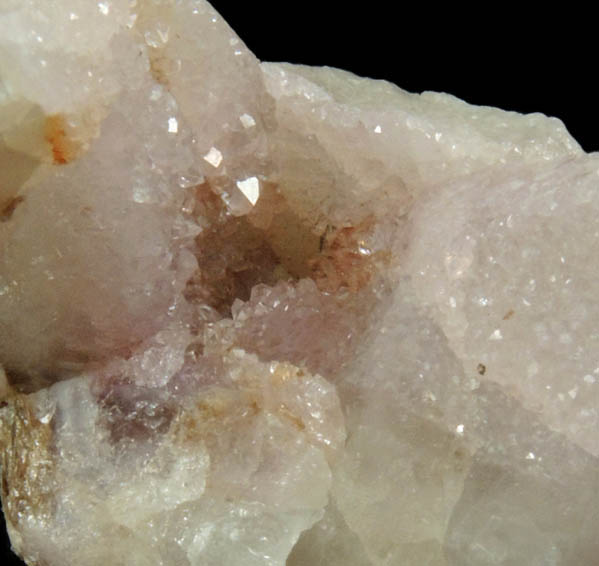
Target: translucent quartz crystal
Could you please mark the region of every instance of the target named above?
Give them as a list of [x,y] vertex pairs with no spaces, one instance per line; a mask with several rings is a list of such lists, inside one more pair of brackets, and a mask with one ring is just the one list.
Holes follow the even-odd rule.
[[4,1],[0,9],[0,454],[2,506],[13,548],[31,566],[207,566],[592,566],[599,555],[599,398],[598,323],[599,156],[585,154],[557,119],[472,106],[443,93],[410,94],[386,82],[362,79],[340,70],[259,62],[204,0]]

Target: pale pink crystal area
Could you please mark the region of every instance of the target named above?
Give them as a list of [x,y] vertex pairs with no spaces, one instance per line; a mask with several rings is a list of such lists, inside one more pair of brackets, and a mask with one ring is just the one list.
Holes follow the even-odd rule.
[[362,79],[340,70],[259,62],[205,0],[7,1],[0,8],[0,451],[2,505],[13,549],[32,566],[592,566],[599,555],[599,371],[596,350],[599,157],[584,153],[557,119],[471,106],[443,93],[410,94],[386,82]]

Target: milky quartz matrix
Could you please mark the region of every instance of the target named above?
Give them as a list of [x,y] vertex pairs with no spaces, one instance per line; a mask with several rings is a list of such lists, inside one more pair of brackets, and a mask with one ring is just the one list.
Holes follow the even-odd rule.
[[335,69],[259,62],[208,3],[202,0],[3,0],[0,7],[0,450],[2,506],[13,548],[30,566],[592,566],[599,563],[599,202],[599,154],[585,154],[557,119],[471,106],[447,94],[410,94],[386,82],[363,79]]

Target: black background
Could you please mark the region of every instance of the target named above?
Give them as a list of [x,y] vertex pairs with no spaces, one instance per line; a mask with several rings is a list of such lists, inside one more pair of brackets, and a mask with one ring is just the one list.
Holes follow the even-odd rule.
[[3,513],[2,515],[0,512],[0,565],[5,566],[16,566],[25,564],[21,561],[11,552],[5,525]]
[[539,112],[560,118],[574,137],[586,151],[599,151],[599,135],[596,131],[598,91],[596,83],[597,31],[584,29],[595,20],[580,10],[571,18],[566,10],[538,12],[529,16],[502,3],[500,7],[487,2],[484,10],[460,11],[452,1],[450,9],[441,10],[431,3],[379,2],[373,1],[362,4],[305,0],[301,2],[239,2],[214,0],[213,4],[260,60],[340,67],[366,77],[388,80],[411,92],[430,90],[450,93],[473,104],[495,106],[524,113]]
[[[216,0],[213,4],[257,56],[263,60],[334,66],[349,70],[359,75],[388,80],[413,93],[428,90],[448,92],[474,104],[488,105],[521,112],[541,112],[562,119],[569,131],[587,151],[599,151],[599,136],[596,131],[597,118],[596,49],[593,33],[585,28],[585,23],[595,21],[587,14],[578,12],[573,20],[563,12],[540,12],[525,18],[520,10],[512,11],[501,3],[501,8],[487,3],[484,11],[440,10],[432,4],[412,5],[407,9],[403,2],[369,2],[353,5],[349,2],[311,1],[245,2],[241,0]],[[0,526],[0,566],[22,565],[10,552],[3,522]]]

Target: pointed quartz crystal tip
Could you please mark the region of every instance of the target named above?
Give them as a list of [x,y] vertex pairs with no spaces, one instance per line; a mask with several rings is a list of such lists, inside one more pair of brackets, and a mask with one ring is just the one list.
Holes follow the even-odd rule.
[[205,0],[6,1],[0,10],[0,465],[2,506],[13,550],[30,566],[207,566],[592,566],[599,555],[599,365],[596,359],[599,285],[594,262],[599,231],[599,156],[585,154],[558,119],[471,106],[447,94],[410,94],[387,82],[363,79],[337,69],[259,62]]
[[255,177],[250,177],[244,180],[236,182],[238,188],[246,198],[251,205],[255,206],[257,202],[260,195],[260,185],[259,180]]

